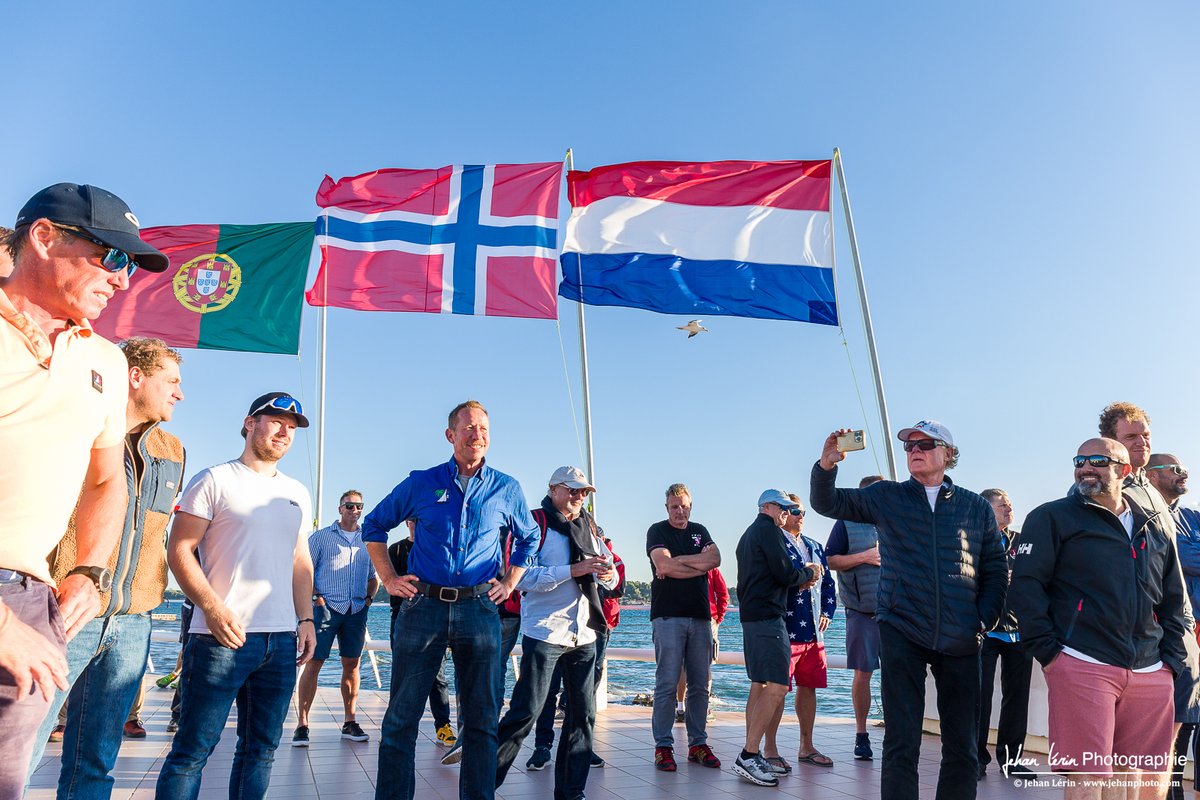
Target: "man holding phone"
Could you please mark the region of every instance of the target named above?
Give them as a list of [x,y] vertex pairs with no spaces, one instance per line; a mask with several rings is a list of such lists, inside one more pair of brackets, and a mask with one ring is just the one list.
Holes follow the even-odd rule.
[[927,668],[931,666],[936,683],[943,750],[936,800],[972,800],[976,795],[977,766],[975,711],[980,690],[980,637],[998,622],[1007,587],[1007,564],[991,505],[979,495],[956,486],[945,474],[958,463],[959,452],[948,429],[938,421],[924,420],[897,433],[907,455],[909,481],[879,481],[863,489],[835,489],[837,464],[846,457],[837,442],[849,429],[836,430],[828,436],[810,478],[811,508],[830,518],[875,525],[879,535],[880,570],[876,612],[880,631],[883,705],[887,724],[884,740],[880,800],[917,800],[919,761]]

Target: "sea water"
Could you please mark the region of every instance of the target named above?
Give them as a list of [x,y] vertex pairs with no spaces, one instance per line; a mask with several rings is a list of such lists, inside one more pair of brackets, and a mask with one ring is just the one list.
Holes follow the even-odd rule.
[[[638,695],[653,695],[656,666],[652,663],[609,659],[608,664],[608,694],[610,703],[631,704]],[[744,709],[749,685],[743,666],[713,665],[713,709],[727,711]],[[817,712],[819,716],[851,717],[853,713],[851,694],[852,671],[830,667],[828,674],[828,688],[817,690]],[[609,647],[645,649],[653,649],[649,610],[644,607],[627,607],[622,610],[619,624],[612,634]],[[364,652],[361,665],[363,689],[387,688],[390,681],[391,655],[386,650],[375,653],[380,681],[378,685],[371,662]],[[719,632],[721,651],[743,651],[742,636],[737,609],[731,607]],[[369,613],[368,631],[373,640],[388,641],[390,626],[390,609],[386,603],[374,605]],[[174,668],[179,649],[177,642],[155,642],[151,646],[151,656],[156,672],[165,673]],[[845,620],[840,608],[825,634],[824,643],[829,654],[845,655]],[[178,634],[180,600],[167,600],[153,613],[173,619],[155,619],[153,629]],[[322,671],[318,683],[323,686],[339,686],[340,664],[335,654]],[[879,700],[878,671],[873,676],[871,717],[877,719],[882,716]],[[507,669],[506,693],[511,691],[514,674],[511,664]],[[453,681],[453,665],[448,663],[448,678]]]

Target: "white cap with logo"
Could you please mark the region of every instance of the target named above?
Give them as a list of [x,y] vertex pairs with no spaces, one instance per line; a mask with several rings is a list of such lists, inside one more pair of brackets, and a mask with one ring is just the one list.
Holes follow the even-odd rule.
[[905,428],[898,432],[898,439],[905,442],[913,433],[923,433],[934,439],[942,441],[951,447],[955,447],[952,435],[946,426],[935,420],[921,420],[911,427]]
[[596,488],[588,481],[584,473],[578,468],[571,466],[563,466],[556,469],[549,480],[549,485],[563,485],[569,488],[576,489],[587,489],[595,492]]

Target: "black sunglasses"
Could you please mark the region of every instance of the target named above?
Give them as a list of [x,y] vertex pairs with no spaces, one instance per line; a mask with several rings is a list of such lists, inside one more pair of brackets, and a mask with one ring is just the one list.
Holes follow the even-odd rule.
[[1103,468],[1112,465],[1124,465],[1129,462],[1123,462],[1108,456],[1102,455],[1078,455],[1073,458],[1073,463],[1075,468],[1081,468],[1086,464],[1096,468]]
[[940,446],[945,447],[945,443],[939,440],[931,439],[924,439],[918,440],[910,439],[903,442],[903,448],[905,452],[911,452],[917,449],[924,451],[930,451]]
[[793,516],[797,516],[803,519],[805,517],[806,511],[799,507],[793,507],[788,509],[789,513]]
[[1150,466],[1145,469],[1149,470],[1168,469],[1172,471],[1175,475],[1184,476],[1188,475],[1187,469],[1178,464],[1165,464],[1163,465]]
[[365,505],[361,502],[356,503],[354,502],[343,502],[343,507],[350,509],[361,510]]
[[129,276],[135,273],[138,267],[136,260],[128,252],[115,248],[100,240],[83,232],[60,225],[55,225],[59,230],[76,238],[93,243],[105,249],[105,253],[101,257],[102,266],[108,271],[114,273],[127,270]]

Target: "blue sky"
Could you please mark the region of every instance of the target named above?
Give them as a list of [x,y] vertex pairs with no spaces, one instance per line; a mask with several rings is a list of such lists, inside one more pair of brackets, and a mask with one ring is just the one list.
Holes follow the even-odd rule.
[[[1061,494],[1072,478],[1068,461],[1106,403],[1123,398],[1143,405],[1152,416],[1155,446],[1198,465],[1190,357],[1196,336],[1194,235],[1200,167],[1194,42],[1200,10],[1187,3],[657,3],[387,4],[130,3],[23,5],[6,10],[0,73],[7,75],[0,222],[10,223],[30,193],[59,180],[94,183],[122,195],[146,225],[310,220],[319,181],[378,168],[556,160],[573,146],[578,168],[639,159],[818,158],[843,150],[894,432],[881,441],[844,228],[838,218],[838,273],[845,341],[837,329],[773,321],[706,318],[710,333],[688,340],[673,328],[687,319],[625,309],[586,307],[600,519],[626,557],[632,578],[648,578],[644,529],[663,517],[663,489],[678,480],[694,488],[694,519],[711,527],[734,577],[734,548],[764,487],[806,491],[808,471],[831,428],[868,426],[873,452],[850,456],[843,469],[843,486],[875,470],[898,428],[929,416],[949,425],[963,453],[953,479],[969,488],[1006,487],[1019,515]],[[491,464],[518,477],[535,503],[555,466],[581,463],[577,307],[563,300],[559,322],[330,311],[325,521],[343,487],[361,488],[370,507],[409,471],[447,459],[444,413],[464,397],[478,398],[492,411]],[[183,403],[170,427],[188,446],[190,473],[240,453],[239,423],[251,399],[266,390],[293,390],[316,409],[316,314],[306,308],[301,358],[186,351]],[[317,437],[302,433],[282,468],[312,481]],[[810,514],[807,530],[823,542],[832,522]]]

